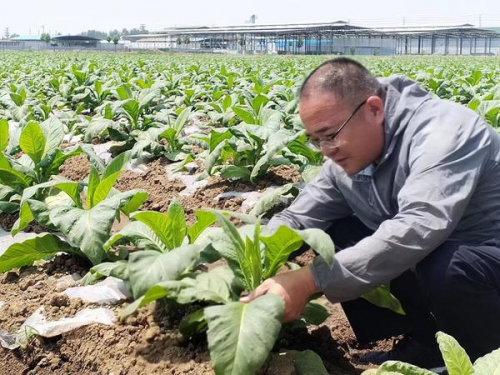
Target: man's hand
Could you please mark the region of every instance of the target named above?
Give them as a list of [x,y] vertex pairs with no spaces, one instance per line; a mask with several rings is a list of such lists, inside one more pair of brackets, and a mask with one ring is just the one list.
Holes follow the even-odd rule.
[[250,294],[240,299],[240,302],[247,303],[262,295],[269,293],[275,294],[283,298],[285,303],[285,311],[282,321],[285,323],[299,318],[311,295],[320,291],[315,283],[310,267],[306,266],[298,270],[280,274],[265,281]]

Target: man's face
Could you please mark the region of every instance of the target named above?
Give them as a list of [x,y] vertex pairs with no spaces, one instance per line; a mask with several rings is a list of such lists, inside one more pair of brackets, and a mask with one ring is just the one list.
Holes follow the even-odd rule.
[[[368,97],[365,103],[347,104],[337,99],[333,94],[326,92],[319,92],[302,99],[300,103],[300,116],[307,133],[312,140],[323,140],[321,149],[322,153],[344,169],[347,174],[352,175],[359,172],[380,158],[384,148],[384,131],[383,127],[384,115],[383,101],[377,96]],[[349,120],[335,138],[334,147],[330,147],[332,142],[328,141],[348,118]],[[349,119],[356,109],[358,104],[360,105],[355,114]]]

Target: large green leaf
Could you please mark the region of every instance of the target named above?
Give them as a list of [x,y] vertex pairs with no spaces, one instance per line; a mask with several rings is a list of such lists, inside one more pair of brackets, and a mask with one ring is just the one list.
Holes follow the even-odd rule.
[[44,134],[46,141],[45,148],[43,154],[42,159],[49,154],[59,147],[64,138],[65,133],[64,130],[64,126],[58,118],[54,116],[41,123],[40,127]]
[[206,327],[207,323],[205,319],[204,310],[205,309],[201,308],[188,315],[182,319],[179,325],[179,330],[182,335],[186,338],[188,338],[199,332]]
[[303,132],[293,133],[287,130],[281,130],[277,132],[272,134],[269,139],[267,145],[267,150],[264,156],[261,157],[255,165],[251,173],[251,181],[253,181],[262,173],[262,169],[271,162],[272,158],[288,144],[301,136]]
[[178,136],[181,132],[184,127],[187,123],[189,116],[191,112],[191,108],[187,107],[180,113],[175,122],[174,127],[176,136]]
[[328,311],[323,304],[321,304],[318,300],[314,300],[307,303],[300,317],[310,324],[319,325],[323,323],[330,315]]
[[380,366],[378,370],[376,370],[376,375],[437,375],[433,371],[427,370],[408,363],[393,361],[387,361]]
[[250,212],[251,215],[258,216],[264,214],[281,203],[281,198],[283,195],[292,194],[297,197],[298,193],[298,190],[292,183],[286,184],[278,188],[266,191],[264,195],[259,200],[255,205]]
[[199,248],[194,245],[187,245],[175,249],[165,253],[161,253],[157,251],[138,251],[130,254],[129,263],[129,271],[133,294],[136,299],[145,294],[154,285],[167,280],[176,280],[188,269],[193,265],[199,255]]
[[194,243],[201,233],[208,227],[213,224],[216,220],[216,216],[212,212],[204,211],[196,211],[195,214],[197,220],[192,226],[187,229],[187,232],[189,237],[189,241],[191,244]]
[[19,209],[20,208],[19,203],[14,202],[0,201],[0,213],[6,213],[11,214],[9,213],[17,212]]
[[138,249],[149,250],[154,250],[162,252],[169,251],[165,245],[161,240],[148,226],[141,222],[137,221],[138,222],[132,222],[127,225],[121,230],[110,238],[106,242],[103,246],[106,251],[116,244],[120,240],[126,239],[134,244]]
[[286,355],[290,355],[292,357],[296,373],[296,375],[328,375],[328,372],[324,366],[320,356],[311,350],[307,350],[303,351],[286,351]]
[[5,184],[14,188],[17,184],[23,188],[25,188],[29,186],[31,182],[31,178],[11,168],[9,169],[0,168],[0,180]]
[[125,260],[118,260],[120,261],[102,263],[91,268],[82,280],[82,285],[88,285],[92,284],[101,278],[106,276],[110,276],[118,278],[124,280],[128,280],[129,276],[128,269],[128,262]]
[[476,360],[474,364],[474,375],[500,375],[500,349],[498,349]]
[[236,107],[232,107],[232,109],[236,115],[242,119],[245,123],[250,124],[255,124],[255,120],[253,115],[248,111],[241,107],[234,106]]
[[62,251],[71,252],[75,251],[66,243],[58,238],[56,235],[44,233],[20,243],[13,243],[0,257],[0,272],[6,272],[12,269],[30,265],[34,262],[55,254]]
[[328,234],[319,229],[313,228],[309,229],[296,231],[299,236],[315,251],[322,257],[330,268],[333,267],[335,250],[335,247],[331,238]]
[[101,202],[89,210],[84,210],[79,208],[62,206],[49,207],[49,216],[51,221],[62,233],[71,245],[80,249],[89,259],[94,265],[99,264],[106,256],[103,245],[107,240],[112,226],[119,209],[119,201],[110,199]]
[[247,304],[237,302],[229,303],[225,305],[209,307],[205,309],[205,317],[209,327],[207,335],[212,364],[217,375],[252,375],[256,373],[266,360],[278,336],[281,326],[281,320],[284,309],[284,301],[278,296],[269,294],[258,298]]
[[36,165],[42,160],[46,145],[46,139],[44,134],[39,124],[31,120],[25,127],[22,131],[20,137],[19,143],[21,150],[31,158]]
[[182,206],[180,202],[175,199],[170,204],[168,208],[167,214],[171,220],[172,233],[173,245],[174,248],[180,246],[183,242],[187,232],[185,214]]
[[136,100],[132,99],[129,99],[131,100],[127,100],[123,105],[123,108],[129,117],[131,121],[132,125],[136,126],[140,115],[140,108],[139,104]]
[[447,368],[449,375],[470,375],[474,374],[474,369],[469,357],[465,351],[453,337],[442,332],[437,332],[437,340]]
[[277,272],[286,262],[291,253],[299,248],[303,243],[302,237],[293,230],[285,226],[280,226],[272,235],[267,237],[263,236],[262,235],[261,240],[266,246],[266,253],[265,257],[266,271],[264,278],[266,279],[274,276]]
[[100,138],[106,133],[109,128],[115,128],[116,126],[114,120],[98,117],[93,117],[86,129],[85,132],[84,142],[91,142],[93,138]]
[[140,211],[131,214],[131,218],[140,222],[141,222],[151,229],[161,241],[166,249],[171,250],[175,248],[174,231],[171,218],[165,214],[153,211]]
[[167,297],[173,299],[178,303],[183,304],[189,304],[197,301],[201,302],[222,303],[228,303],[237,296],[241,292],[241,288],[234,276],[233,272],[226,266],[220,266],[209,272],[199,274],[195,279],[191,278],[184,278],[180,280],[170,280],[161,282],[149,288],[145,294],[140,298],[140,302],[133,307],[129,307],[127,313],[132,313],[134,308],[136,309],[146,305],[156,300]]
[[7,121],[8,120],[0,119],[0,152],[4,152],[8,145],[9,141],[9,125]]

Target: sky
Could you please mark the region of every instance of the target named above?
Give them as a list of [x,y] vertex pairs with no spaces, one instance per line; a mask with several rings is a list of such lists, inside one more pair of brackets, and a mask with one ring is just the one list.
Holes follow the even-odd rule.
[[415,1],[393,0],[361,0],[339,1],[317,0],[248,0],[244,1],[214,0],[207,1],[197,0],[171,1],[147,0],[88,0],[84,1],[66,0],[0,0],[0,35],[4,35],[7,27],[11,33],[23,35],[38,35],[44,32],[67,34],[76,34],[92,29],[105,31],[138,28],[143,23],[149,31],[160,31],[167,26],[196,26],[243,25],[254,13],[257,17],[256,24],[324,22],[342,20],[361,26],[391,26],[425,24],[444,24],[471,23],[477,26],[500,26],[500,1],[484,0],[423,0]]

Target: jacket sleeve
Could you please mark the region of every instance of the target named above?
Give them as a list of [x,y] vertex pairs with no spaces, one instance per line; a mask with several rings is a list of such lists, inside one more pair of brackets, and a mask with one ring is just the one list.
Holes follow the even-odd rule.
[[313,264],[312,270],[316,283],[331,302],[341,302],[356,298],[380,285],[393,279],[414,266],[448,238],[460,220],[477,185],[484,165],[489,157],[490,135],[486,125],[474,115],[454,108],[437,115],[431,115],[418,126],[413,133],[409,151],[406,180],[397,197],[398,213],[392,218],[383,222],[373,235],[362,240],[352,247],[345,249],[337,254],[333,269],[331,269],[318,257]]
[[318,228],[325,230],[331,225],[332,221],[344,217],[351,215],[352,211],[336,186],[333,174],[333,166],[331,161],[325,162],[318,175],[312,182],[308,183],[304,189],[295,200],[290,207],[273,216],[267,226],[272,231],[276,230],[279,226],[284,225],[294,229]]

